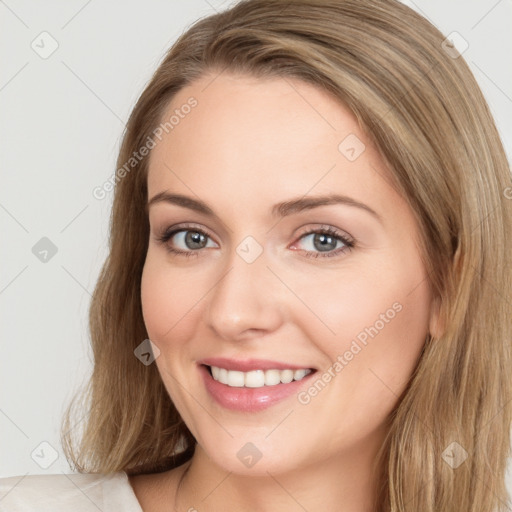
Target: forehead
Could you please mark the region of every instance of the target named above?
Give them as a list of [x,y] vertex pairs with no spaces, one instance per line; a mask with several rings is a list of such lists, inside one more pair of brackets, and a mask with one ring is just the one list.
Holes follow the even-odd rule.
[[[174,116],[172,126],[152,150],[149,167],[148,186],[149,197],[164,190],[172,190],[188,194],[192,193],[204,198],[229,199],[230,209],[237,203],[241,208],[254,202],[254,197],[260,197],[262,205],[301,195],[334,193],[349,194],[360,200],[372,201],[375,209],[385,207],[391,195],[397,195],[390,185],[391,179],[377,150],[360,128],[353,113],[331,95],[312,85],[295,79],[285,78],[259,79],[242,75],[221,74],[217,76],[210,74],[180,90],[168,106],[162,118],[164,123]],[[193,108],[183,107],[190,103],[190,97],[197,102]]]

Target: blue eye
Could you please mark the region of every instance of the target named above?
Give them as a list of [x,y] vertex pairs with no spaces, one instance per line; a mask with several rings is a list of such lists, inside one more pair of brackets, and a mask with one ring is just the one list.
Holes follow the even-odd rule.
[[[307,239],[309,236],[312,248],[320,252],[315,252],[309,249],[305,249],[305,256],[315,258],[332,257],[349,250],[354,247],[354,240],[329,227],[310,231],[302,235],[299,239]],[[341,243],[341,248],[337,245]]]
[[[318,229],[309,231],[301,235],[299,240],[311,237],[312,249],[301,249],[307,258],[332,257],[352,249],[355,244],[353,239],[328,226]],[[187,257],[199,255],[200,249],[217,246],[216,244],[208,245],[208,241],[211,241],[209,235],[201,229],[197,228],[188,228],[183,227],[166,231],[161,235],[157,237],[157,241],[166,245],[166,249],[172,254]],[[174,243],[178,242],[186,247],[183,249],[177,249],[169,243],[174,238]]]
[[[207,247],[207,239],[209,239],[209,235],[202,230],[197,228],[189,229],[181,228],[171,231],[167,231],[157,238],[159,242],[166,245],[167,250],[171,253],[188,257],[191,256],[198,256],[198,250]],[[191,250],[174,249],[168,242],[173,238],[177,238],[183,244]]]

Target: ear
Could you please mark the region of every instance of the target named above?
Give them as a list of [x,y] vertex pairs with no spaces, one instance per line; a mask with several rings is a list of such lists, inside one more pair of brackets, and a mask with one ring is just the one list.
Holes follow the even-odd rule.
[[429,332],[432,337],[439,339],[443,334],[445,329],[444,320],[442,314],[441,301],[439,297],[432,299],[430,311],[429,328]]

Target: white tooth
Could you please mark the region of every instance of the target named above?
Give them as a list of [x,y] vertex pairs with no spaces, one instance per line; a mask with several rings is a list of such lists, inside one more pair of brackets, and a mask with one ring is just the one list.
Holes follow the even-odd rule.
[[245,386],[248,387],[255,388],[264,386],[265,382],[265,375],[263,370],[256,370],[245,373]]
[[211,366],[211,370],[213,378],[216,380],[218,380],[219,373],[220,369],[219,367]]
[[228,384],[228,372],[227,370],[223,368],[219,368],[218,381],[224,384]]
[[238,371],[228,371],[228,379],[227,384],[232,387],[244,387],[244,372]]
[[273,369],[269,370],[265,370],[265,385],[270,386],[276,385],[281,383],[280,375],[280,371],[278,370]]
[[285,369],[287,370],[282,370],[280,373],[280,377],[281,383],[285,383],[283,384],[289,383],[293,380],[294,376],[294,371],[290,369]]
[[273,386],[282,383],[286,384],[296,380],[300,380],[310,373],[311,369],[305,369],[291,370],[293,369],[279,370],[274,369],[268,370],[254,370],[249,372],[233,371],[218,367],[211,366],[211,372],[214,379],[219,382],[232,387],[240,387],[257,388],[265,386]]
[[300,370],[295,370],[294,375],[294,380],[300,380],[305,376],[307,371],[304,369],[298,369]]

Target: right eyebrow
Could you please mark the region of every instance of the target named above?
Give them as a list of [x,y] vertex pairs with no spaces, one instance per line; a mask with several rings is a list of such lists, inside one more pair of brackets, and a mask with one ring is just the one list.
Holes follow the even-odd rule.
[[147,210],[155,204],[163,202],[174,204],[193,210],[210,217],[216,217],[212,209],[210,208],[203,202],[184,195],[165,192],[160,192],[151,198],[146,205]]

